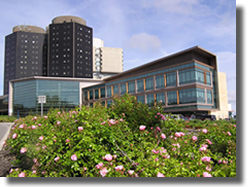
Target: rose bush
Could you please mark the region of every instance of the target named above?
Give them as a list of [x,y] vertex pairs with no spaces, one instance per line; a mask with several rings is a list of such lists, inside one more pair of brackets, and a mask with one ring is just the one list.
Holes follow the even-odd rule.
[[178,121],[166,118],[162,113],[163,110],[159,102],[153,108],[141,103],[137,103],[134,97],[125,94],[123,97],[114,99],[114,103],[108,108],[103,107],[100,103],[95,103],[93,108],[83,106],[81,110],[77,109],[69,112],[64,112],[57,110],[51,110],[46,116],[42,117],[26,116],[28,117],[16,120],[11,132],[4,146],[6,149],[11,148],[11,152],[15,154],[15,163],[19,168],[11,170],[8,176],[13,177],[110,177],[224,177],[236,177],[236,124],[225,121],[208,121],[200,122],[198,130],[193,132],[187,131],[185,127],[187,123],[183,121]]

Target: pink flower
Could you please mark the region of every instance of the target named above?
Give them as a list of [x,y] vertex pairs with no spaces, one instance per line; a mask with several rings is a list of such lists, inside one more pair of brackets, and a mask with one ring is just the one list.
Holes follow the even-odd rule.
[[145,130],[146,126],[142,125],[138,128],[142,131]]
[[118,158],[117,157],[117,155],[113,155],[114,159]]
[[24,125],[23,124],[19,126],[20,129],[24,128]]
[[157,115],[160,115],[160,113],[157,113]]
[[161,132],[161,131],[160,127],[156,127],[156,130],[160,132]]
[[201,159],[203,162],[210,162],[211,161],[211,157],[208,157],[206,156]]
[[159,159],[160,158],[156,158],[155,161],[157,162]]
[[196,141],[198,138],[195,136],[193,136],[192,139],[194,141]]
[[10,169],[9,173],[12,173],[13,171],[13,169]]
[[42,126],[42,124],[38,124],[38,126]]
[[134,170],[129,170],[128,172],[131,176],[134,172]]
[[180,135],[182,136],[186,135],[182,132],[180,132]]
[[36,129],[37,127],[34,125],[31,126],[32,129]]
[[26,152],[27,150],[27,148],[21,148],[20,153],[22,153],[22,154]]
[[62,113],[60,112],[56,113],[59,115]]
[[57,156],[54,160],[54,161],[58,161],[60,158]]
[[211,146],[212,142],[208,139],[205,140],[209,143],[207,144],[210,144]]
[[100,124],[103,125],[106,123],[106,122],[105,121]]
[[203,172],[203,177],[212,177],[212,175],[207,172]]
[[125,121],[122,119],[120,119],[120,121]]
[[226,133],[230,136],[231,136],[231,133],[229,132]]
[[35,157],[33,160],[34,163],[37,163],[37,159]]
[[34,120],[38,119],[37,118],[36,115],[33,119]]
[[229,162],[224,160],[223,159],[223,163],[226,164]]
[[177,132],[178,133],[175,133],[176,138],[177,137],[181,137],[181,134]]
[[71,156],[71,160],[76,161],[77,160],[77,156],[75,154]]
[[18,135],[16,133],[12,135],[13,140],[14,139],[17,138]]
[[46,171],[43,171],[42,174],[44,175]]
[[236,125],[233,126],[236,128]]
[[157,177],[165,177],[162,173],[158,172]]
[[204,133],[207,133],[208,132],[207,129],[202,129],[203,134]]
[[82,125],[81,127],[80,125],[78,128],[78,131],[82,131],[83,129]]
[[166,135],[162,133],[161,136],[162,139],[166,139]]
[[173,151],[176,151],[176,148],[172,148]]
[[87,167],[83,167],[84,170],[87,171]]
[[203,145],[200,147],[204,147],[207,148],[209,146],[205,144],[201,144]]
[[211,171],[212,170],[208,165],[205,169],[208,171]]
[[103,165],[102,161],[101,163],[97,164],[96,167],[98,169],[100,169]]
[[206,151],[206,147],[202,147],[198,150],[201,151]]
[[109,120],[109,121],[112,125],[116,124],[116,121],[113,119]]
[[42,145],[42,149],[46,149],[46,148],[45,144],[43,147]]
[[24,172],[20,172],[22,173],[18,174],[18,177],[25,177],[25,173]]
[[48,117],[49,116],[44,116],[44,119],[47,119]]
[[105,176],[108,172],[108,171],[105,166],[101,171],[100,169],[100,174],[102,177],[106,177]]
[[59,121],[57,121],[57,125],[60,125],[62,123]]
[[154,117],[157,118],[157,116]]
[[2,144],[2,146],[5,146],[6,142],[7,141],[3,141]]
[[124,167],[121,165],[117,166],[115,168],[116,171],[119,171],[123,169]]
[[108,154],[106,155],[105,156],[105,160],[110,161],[112,160],[112,155]]
[[44,137],[42,136],[40,136],[39,139],[40,140],[42,141]]
[[160,151],[157,151],[154,149],[151,151],[156,154],[160,153],[158,152]]
[[36,170],[34,170],[33,169],[32,174],[36,174]]
[[66,139],[67,144],[69,142],[71,141],[68,139]]
[[166,120],[165,116],[163,114],[159,115],[161,116],[162,120]]
[[222,160],[218,160],[219,165],[221,162],[222,164]]

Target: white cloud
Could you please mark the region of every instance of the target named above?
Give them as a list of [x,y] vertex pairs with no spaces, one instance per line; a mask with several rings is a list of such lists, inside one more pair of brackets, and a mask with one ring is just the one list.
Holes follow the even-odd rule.
[[134,48],[139,49],[146,52],[151,50],[155,51],[159,50],[161,46],[161,42],[159,38],[155,35],[151,35],[146,33],[142,33],[138,34],[132,35],[128,42],[128,46],[131,48]]
[[232,103],[236,102],[236,90],[232,90],[228,91],[228,103]]

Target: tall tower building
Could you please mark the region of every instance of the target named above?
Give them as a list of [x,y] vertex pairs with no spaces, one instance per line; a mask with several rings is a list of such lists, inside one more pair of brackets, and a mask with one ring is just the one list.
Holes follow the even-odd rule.
[[46,36],[44,29],[35,26],[25,25],[21,25],[13,27],[13,33],[5,37],[5,55],[4,78],[4,95],[8,94],[9,88],[9,81],[15,79],[33,76],[41,76],[46,75],[46,59],[47,55]]
[[104,41],[100,39],[96,38],[93,38],[93,72],[94,78],[102,78],[112,76],[117,74],[123,72],[123,50],[120,48],[118,48],[104,47]]
[[53,19],[47,31],[48,35],[48,66],[47,64],[48,72],[48,76],[59,77],[89,78],[92,78],[92,28],[88,27],[85,20],[81,18],[74,16],[60,16]]

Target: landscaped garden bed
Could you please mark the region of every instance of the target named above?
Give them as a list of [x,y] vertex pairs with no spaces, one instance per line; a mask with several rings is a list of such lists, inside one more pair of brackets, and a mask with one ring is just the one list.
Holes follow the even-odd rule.
[[[29,116],[15,121],[15,123],[4,146],[7,149],[14,155],[16,168],[12,168],[9,172],[9,177],[109,177],[221,177],[236,177],[236,126],[235,122],[223,121],[207,121],[193,122],[197,128],[192,127],[190,122],[186,122],[182,120],[173,120],[167,119],[159,102],[156,106],[149,108],[146,104],[138,103],[133,96],[125,95],[123,97],[115,99],[115,103],[108,108],[106,108],[99,103],[95,104],[94,108],[85,107],[68,112],[62,112],[58,110],[52,110],[44,117]],[[193,132],[188,130],[189,128],[193,129]]]

